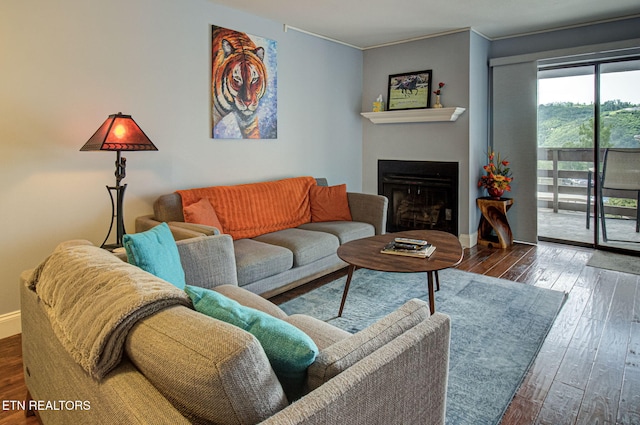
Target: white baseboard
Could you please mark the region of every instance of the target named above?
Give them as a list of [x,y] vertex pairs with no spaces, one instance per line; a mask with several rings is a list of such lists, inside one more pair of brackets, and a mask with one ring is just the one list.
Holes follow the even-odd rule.
[[460,234],[459,236],[459,240],[463,248],[470,248],[476,245],[477,244],[478,234],[479,233],[475,232],[471,234]]
[[0,315],[0,339],[7,338],[7,337],[21,333],[21,313],[19,310],[17,311]]

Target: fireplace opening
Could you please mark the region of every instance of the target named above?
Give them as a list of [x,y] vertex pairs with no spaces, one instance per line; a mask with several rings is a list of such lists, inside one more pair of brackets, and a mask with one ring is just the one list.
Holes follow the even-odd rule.
[[458,162],[379,160],[378,165],[378,193],[387,197],[389,201],[389,208],[387,216],[387,231],[392,232],[423,229],[444,231],[457,235],[458,231]]

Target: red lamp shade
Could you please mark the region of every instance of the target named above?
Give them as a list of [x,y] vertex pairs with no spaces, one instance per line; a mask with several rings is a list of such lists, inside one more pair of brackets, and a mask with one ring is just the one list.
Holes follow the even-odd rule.
[[157,148],[135,122],[130,115],[126,115],[119,113],[110,115],[107,119],[80,150],[82,151],[95,151],[99,150],[114,151],[157,151]]
[[[89,140],[83,146],[79,151],[116,151],[115,175],[116,179],[116,186],[107,186],[111,200],[112,210],[112,218],[108,233],[101,247],[111,250],[122,246],[122,240],[125,233],[123,214],[123,206],[124,192],[127,186],[119,184],[126,175],[126,158],[121,156],[121,151],[158,151],[156,147],[130,116],[119,113],[109,116]],[[106,244],[116,221],[116,244]],[[112,192],[116,193],[115,201]]]

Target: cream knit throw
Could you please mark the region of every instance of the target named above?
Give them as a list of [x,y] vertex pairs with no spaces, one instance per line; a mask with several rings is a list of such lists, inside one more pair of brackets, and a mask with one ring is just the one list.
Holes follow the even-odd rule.
[[35,269],[27,284],[36,291],[48,316],[55,334],[74,360],[93,377],[99,380],[119,364],[128,332],[136,322],[166,307],[179,304],[191,307],[191,303],[185,292],[137,267],[124,262],[112,254],[85,241],[70,241],[59,245],[49,257]]

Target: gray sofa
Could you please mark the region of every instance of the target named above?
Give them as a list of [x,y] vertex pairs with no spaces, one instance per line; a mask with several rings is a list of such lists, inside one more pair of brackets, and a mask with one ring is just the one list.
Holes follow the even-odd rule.
[[[307,333],[318,346],[319,355],[308,370],[305,395],[291,404],[287,399],[259,342],[244,330],[201,314],[180,302],[134,320],[123,336],[122,359],[100,378],[92,378],[78,359],[78,352],[94,346],[81,337],[73,351],[67,348],[77,331],[84,335],[86,327],[101,327],[101,320],[111,320],[108,311],[120,308],[107,301],[109,292],[115,289],[115,295],[137,291],[145,284],[179,298],[182,291],[84,240],[61,244],[37,269],[23,272],[21,285],[23,358],[26,384],[31,397],[40,407],[38,414],[44,424],[90,423],[95,424],[308,424],[444,424],[448,367],[450,327],[449,317],[438,313],[430,315],[427,304],[416,299],[362,331],[353,335],[306,315],[287,315],[272,303],[233,284],[219,284],[234,280],[234,257],[221,255],[216,261],[202,261],[202,257],[214,254],[222,245],[231,250],[232,241],[228,234],[187,239],[177,243],[188,284],[213,288],[245,305],[261,310],[288,322]],[[57,318],[51,297],[70,304],[75,310],[69,323]],[[62,324],[70,328],[70,332],[60,332]],[[95,292],[84,287],[99,288],[100,297]],[[65,290],[72,299],[65,299]]]
[[[386,197],[377,195],[351,192],[347,194],[352,221],[319,222],[308,222],[291,229],[285,229],[251,238],[234,240],[233,249],[237,268],[236,273],[237,285],[268,298],[347,266],[335,253],[340,245],[351,240],[385,233],[388,201]],[[176,240],[219,233],[217,228],[199,224],[185,223],[181,196],[178,192],[161,196],[153,204],[153,214],[138,217],[135,224],[136,232],[143,232],[163,222],[167,222]],[[316,179],[318,185],[327,186],[326,178]]]

